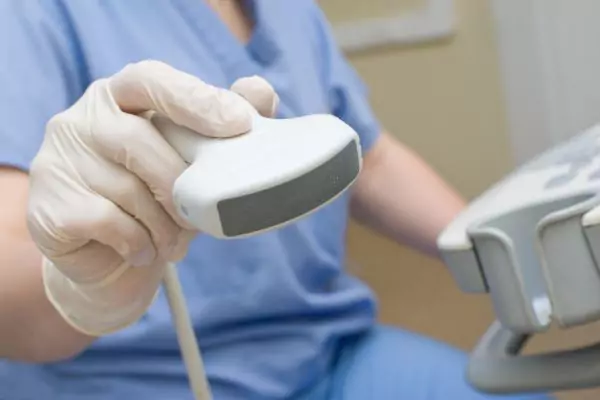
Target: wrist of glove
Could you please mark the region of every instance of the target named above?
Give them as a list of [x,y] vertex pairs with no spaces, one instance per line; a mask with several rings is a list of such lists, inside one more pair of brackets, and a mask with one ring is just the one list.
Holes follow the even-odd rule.
[[133,268],[126,263],[122,264],[104,278],[97,281],[85,282],[75,282],[50,260],[44,258],[42,267],[44,287],[47,298],[67,323],[76,330],[90,336],[103,336],[124,329],[139,320],[150,306],[155,298],[167,263],[157,263],[141,268]]
[[240,79],[228,90],[213,87],[192,76],[158,62],[148,61],[128,66],[112,77],[94,82],[73,106],[56,116],[48,123],[43,143],[31,166],[27,222],[32,237],[43,255],[43,283],[47,297],[57,311],[74,329],[91,336],[107,335],[133,324],[147,311],[158,291],[167,265],[184,257],[189,243],[196,233],[177,213],[171,195],[174,182],[186,168],[186,163],[143,114],[157,111],[173,121],[205,136],[225,137],[243,134],[250,129],[255,110],[266,116],[271,116],[279,102],[273,88],[258,76]]

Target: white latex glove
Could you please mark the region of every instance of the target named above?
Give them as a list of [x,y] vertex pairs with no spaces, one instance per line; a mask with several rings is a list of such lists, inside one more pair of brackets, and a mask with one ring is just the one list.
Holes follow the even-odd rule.
[[222,137],[243,134],[251,128],[253,105],[264,115],[270,115],[276,108],[278,99],[271,86],[259,77],[244,78],[234,84],[231,91],[213,87],[192,76],[157,61],[146,61],[130,65],[110,78],[96,81],[72,107],[51,119],[47,126],[42,146],[31,166],[28,212],[28,225],[33,239],[43,254],[43,280],[48,298],[65,320],[79,331],[92,336],[104,335],[129,326],[143,315],[155,297],[167,262],[184,257],[189,242],[195,234],[179,217],[174,206],[171,193],[174,182],[186,167],[185,162],[146,118],[138,115],[148,111],[160,112],[175,122],[207,136]]

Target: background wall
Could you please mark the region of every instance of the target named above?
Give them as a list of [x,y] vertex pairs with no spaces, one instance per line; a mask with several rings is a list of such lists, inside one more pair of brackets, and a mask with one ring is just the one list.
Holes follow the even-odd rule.
[[600,93],[597,88],[600,84],[600,49],[597,44],[600,31],[597,17],[600,13],[600,2],[593,0],[564,1],[560,0],[486,0],[491,3],[496,23],[499,53],[501,57],[502,73],[508,104],[508,118],[515,157],[518,162],[522,162],[549,147],[567,139],[600,121]]
[[[463,194],[469,199],[480,193],[510,170],[514,164],[509,139],[493,22],[490,7],[487,1],[456,0],[458,32],[452,39],[422,46],[397,48],[382,48],[348,56],[371,89],[373,107],[388,129],[400,139],[414,148]],[[443,265],[390,242],[354,224],[348,237],[350,254],[358,274],[371,284],[380,297],[381,321],[416,331],[447,341],[468,351],[494,318],[487,296],[461,294]],[[322,0],[321,4],[333,22],[359,15],[380,16],[383,7],[397,7],[399,2],[376,0],[370,9],[362,6],[370,2],[343,0]],[[536,339],[530,347],[530,351],[569,346],[600,338],[600,327],[592,327],[570,332],[553,332]],[[599,391],[579,391],[561,395],[560,399],[598,399]],[[408,0],[402,5],[408,8],[418,6],[418,0]]]

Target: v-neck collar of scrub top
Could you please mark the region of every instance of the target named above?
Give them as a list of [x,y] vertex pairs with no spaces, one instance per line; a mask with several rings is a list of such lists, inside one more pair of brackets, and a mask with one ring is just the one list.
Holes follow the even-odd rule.
[[262,69],[267,67],[276,60],[280,53],[272,29],[269,25],[269,9],[267,0],[244,0],[253,22],[253,30],[248,43],[244,44],[235,36],[212,8],[203,0],[179,0],[178,3],[185,8],[185,13],[192,21],[197,28],[202,31],[202,36],[206,41],[210,49],[220,61],[230,76],[236,77],[258,75]]

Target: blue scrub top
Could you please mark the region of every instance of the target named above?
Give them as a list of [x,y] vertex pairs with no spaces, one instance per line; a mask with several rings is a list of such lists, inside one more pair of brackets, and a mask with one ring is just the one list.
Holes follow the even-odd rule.
[[[228,87],[239,77],[257,74],[271,82],[282,99],[278,117],[290,117],[314,113],[333,113],[358,130],[366,154],[381,130],[367,102],[366,89],[334,43],[327,22],[314,0],[257,0],[249,3],[257,26],[248,45],[241,44],[202,0],[3,0],[0,4],[0,162],[26,170],[41,144],[45,124],[51,116],[70,106],[93,80],[113,74],[129,63],[147,59],[161,60],[217,86]],[[280,230],[241,240],[222,241],[200,234],[178,268],[216,399],[289,398],[323,379],[333,362],[340,340],[371,328],[376,318],[376,302],[368,287],[344,271],[348,199],[346,195],[313,215]],[[134,326],[98,340],[91,348],[72,361],[39,366],[0,362],[0,398],[25,400],[126,399],[192,399],[166,301],[162,292],[147,314]]]

